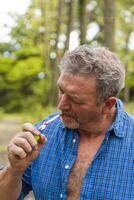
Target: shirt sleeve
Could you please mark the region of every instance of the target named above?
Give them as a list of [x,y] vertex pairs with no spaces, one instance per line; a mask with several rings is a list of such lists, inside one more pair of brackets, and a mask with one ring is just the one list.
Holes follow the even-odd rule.
[[23,200],[26,195],[32,190],[31,177],[31,164],[25,171],[22,177],[22,188],[19,198],[16,200]]

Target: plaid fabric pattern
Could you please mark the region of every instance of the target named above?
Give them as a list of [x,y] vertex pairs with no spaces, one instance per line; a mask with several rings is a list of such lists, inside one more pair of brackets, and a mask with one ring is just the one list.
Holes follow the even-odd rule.
[[[123,111],[121,100],[117,100],[117,113],[116,118],[112,125],[107,132],[105,138],[95,156],[85,175],[80,195],[80,200],[134,200],[134,123],[132,117]],[[77,130],[73,131],[70,129],[65,128],[60,118],[58,118],[47,126],[46,129],[41,132],[45,134],[48,140],[41,151],[37,159],[32,162],[25,172],[23,176],[22,189],[19,199],[20,200],[24,199],[24,196],[30,191],[28,190],[33,190],[34,195],[36,200],[67,200],[67,182],[70,171],[77,157],[77,150],[79,139]],[[35,126],[38,128],[41,123],[39,123]],[[51,114],[48,119],[54,116]]]

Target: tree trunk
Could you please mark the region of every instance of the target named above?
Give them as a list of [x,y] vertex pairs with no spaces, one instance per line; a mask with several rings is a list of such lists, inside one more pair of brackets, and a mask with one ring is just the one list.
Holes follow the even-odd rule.
[[104,0],[104,45],[111,49],[112,50],[116,49],[115,48],[115,0]]
[[68,9],[67,14],[68,18],[67,23],[67,29],[66,38],[64,51],[68,50],[69,48],[69,46],[70,34],[72,30],[73,19],[73,17],[74,19],[73,14],[74,0],[71,0],[67,2],[67,11]]
[[49,66],[49,42],[48,38],[47,25],[47,13],[46,2],[45,0],[41,0],[41,10],[43,21],[42,19],[42,24],[40,24],[44,27],[43,42],[44,44],[43,49],[44,63],[43,61],[44,67]]
[[[125,85],[124,92],[124,102],[127,103],[130,101],[130,87],[126,86]],[[125,66],[126,76],[128,73],[128,61],[127,60]],[[129,39],[130,38],[128,38],[127,43]],[[126,49],[126,53],[127,55],[127,51]]]
[[81,45],[85,43],[86,43],[86,17],[87,19],[86,10],[87,0],[78,0],[78,17],[79,21],[80,35],[79,34],[80,43]]
[[125,103],[128,103],[130,100],[130,88],[126,86],[124,90],[124,99]]
[[51,77],[51,92],[52,92],[50,96],[50,101],[54,107],[57,103],[58,97],[57,80],[59,74],[58,71],[59,73],[58,66],[59,57],[58,50],[58,43],[60,32],[61,23],[62,15],[63,8],[64,2],[63,0],[59,0],[58,2],[57,9],[57,17],[55,25],[55,32],[56,34],[55,45],[52,47],[51,52],[55,53],[55,57],[54,58],[50,58]]

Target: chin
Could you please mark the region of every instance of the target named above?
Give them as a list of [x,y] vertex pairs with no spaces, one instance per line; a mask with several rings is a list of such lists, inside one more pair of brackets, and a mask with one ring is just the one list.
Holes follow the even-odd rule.
[[69,120],[62,119],[63,122],[65,127],[67,128],[74,129],[78,129],[79,127],[79,123],[76,121],[71,119]]

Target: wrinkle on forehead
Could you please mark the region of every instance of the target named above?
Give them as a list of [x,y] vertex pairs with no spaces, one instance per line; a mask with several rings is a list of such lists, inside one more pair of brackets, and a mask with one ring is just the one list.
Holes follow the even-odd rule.
[[96,92],[96,78],[93,76],[89,76],[89,75],[87,76],[79,74],[71,74],[67,73],[69,74],[61,74],[59,78],[58,83],[59,88],[60,88],[66,92],[72,93],[74,95],[89,94],[90,92],[90,95],[94,95]]

